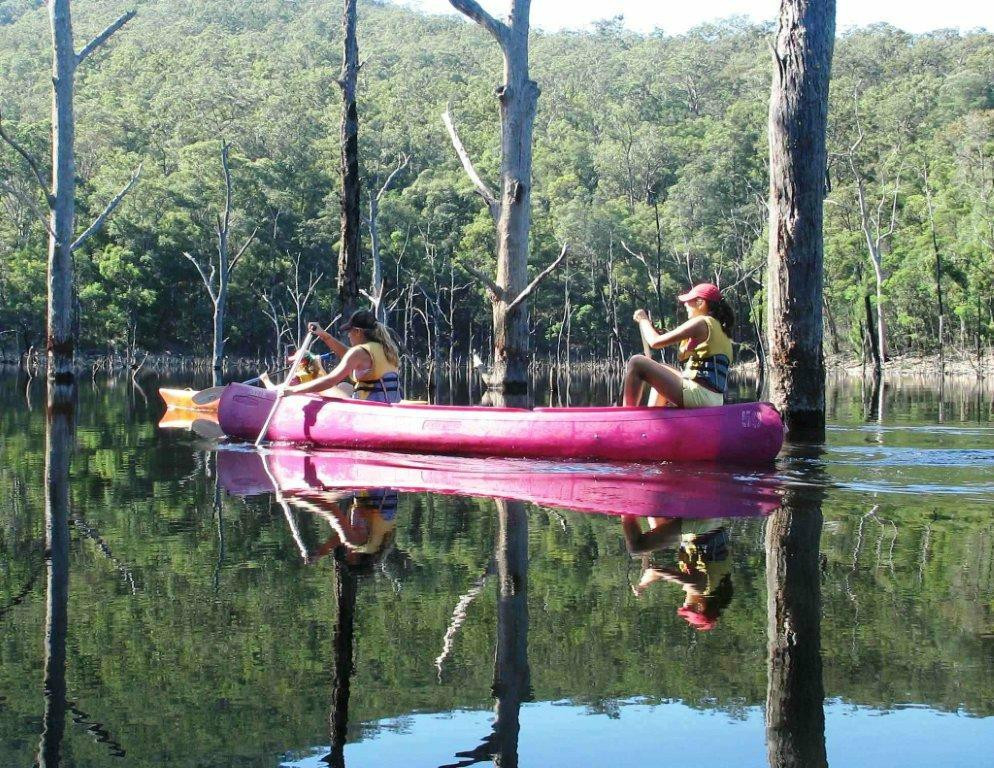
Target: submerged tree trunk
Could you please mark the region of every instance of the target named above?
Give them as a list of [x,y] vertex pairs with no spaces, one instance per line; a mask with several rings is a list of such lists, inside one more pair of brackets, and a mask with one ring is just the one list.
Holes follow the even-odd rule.
[[[258,228],[252,232],[234,256],[230,256],[230,241],[233,211],[233,185],[229,160],[229,144],[222,139],[221,146],[221,161],[225,187],[225,201],[223,213],[217,216],[215,227],[217,264],[216,269],[212,264],[208,270],[191,253],[183,252],[183,256],[195,266],[204,284],[213,306],[212,372],[213,387],[222,384],[224,359],[226,306],[231,274],[255,238]],[[218,279],[215,285],[215,273]]]
[[769,313],[768,320],[771,399],[783,415],[789,436],[823,440],[825,425],[825,374],[822,344],[823,246],[823,206],[826,166],[826,129],[829,87],[835,28],[835,0],[781,0],[778,32],[773,53],[775,65],[769,113],[770,183]]
[[561,261],[565,252],[529,284],[527,278],[531,214],[532,138],[539,87],[529,76],[529,26],[530,0],[513,0],[509,23],[499,21],[487,13],[473,0],[449,0],[455,8],[478,23],[492,35],[501,47],[504,65],[504,83],[497,88],[501,129],[500,195],[496,197],[478,175],[457,136],[448,111],[443,117],[460,159],[495,221],[497,241],[496,280],[475,270],[469,269],[487,287],[492,303],[494,357],[492,368],[487,378],[488,386],[509,395],[521,395],[527,392],[529,353],[527,298],[538,284]]
[[938,351],[940,371],[940,377],[945,375],[944,320],[945,314],[942,287],[942,279],[943,267],[936,229],[932,196],[928,175],[928,163],[923,164],[923,183],[926,199],[931,238],[935,262],[935,274],[938,322]]
[[49,376],[60,382],[72,382],[75,341],[73,318],[73,264],[71,247],[75,228],[74,77],[76,62],[69,0],[52,0],[49,5],[53,50],[52,169],[51,215],[48,260],[48,318],[47,341]]
[[341,169],[342,185],[340,243],[338,263],[338,294],[343,318],[348,318],[352,312],[359,308],[360,300],[359,274],[360,270],[360,192],[358,146],[358,122],[356,98],[359,63],[356,33],[357,13],[357,0],[344,0],[343,24],[344,38],[343,66],[338,83],[342,90],[341,147]]
[[825,745],[824,694],[820,640],[820,537],[822,528],[821,491],[791,490],[786,493],[781,508],[772,514],[766,524],[766,570],[768,601],[768,682],[766,709],[766,725],[768,756],[771,768],[823,768],[828,765]]

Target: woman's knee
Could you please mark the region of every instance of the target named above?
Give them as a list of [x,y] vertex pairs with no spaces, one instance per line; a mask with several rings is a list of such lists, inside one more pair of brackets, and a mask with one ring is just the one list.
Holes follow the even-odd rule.
[[646,367],[646,363],[650,362],[649,358],[644,355],[634,355],[627,360],[626,370],[629,374],[634,373],[642,373]]

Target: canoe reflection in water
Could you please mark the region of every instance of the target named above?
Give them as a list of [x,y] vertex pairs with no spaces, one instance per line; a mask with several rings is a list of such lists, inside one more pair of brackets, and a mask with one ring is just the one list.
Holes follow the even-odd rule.
[[[733,593],[731,573],[730,538],[728,529],[722,525],[713,526],[713,521],[701,520],[693,521],[696,531],[685,531],[689,521],[679,519],[649,518],[649,531],[643,532],[640,520],[633,516],[624,516],[622,522],[626,543],[631,554],[641,559],[642,571],[638,583],[632,586],[633,593],[639,598],[651,584],[661,581],[674,582],[682,586],[685,594],[683,604],[676,613],[699,631],[708,631],[714,628],[722,612],[730,603]],[[676,546],[676,566],[660,563],[656,560],[658,551],[671,548]]]
[[277,491],[289,497],[308,498],[308,494],[340,490],[389,488],[409,492],[426,492],[525,501],[540,505],[586,512],[671,519],[682,518],[721,518],[767,515],[779,506],[779,492],[767,473],[733,474],[710,465],[628,464],[579,463],[526,459],[461,457],[346,450],[307,451],[290,447],[274,447],[262,453],[238,444],[218,446],[218,469],[221,482],[230,493],[243,496]]

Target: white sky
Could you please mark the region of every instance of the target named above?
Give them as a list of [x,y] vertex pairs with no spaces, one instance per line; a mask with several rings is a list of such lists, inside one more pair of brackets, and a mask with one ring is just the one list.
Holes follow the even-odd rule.
[[[747,16],[756,21],[772,20],[780,7],[777,0],[641,0],[532,0],[531,25],[548,30],[586,28],[593,21],[623,15],[627,26],[644,33],[659,27],[671,34],[679,34],[700,23],[735,15]],[[975,29],[981,27],[994,31],[994,2],[989,0],[842,0],[837,0],[837,27],[840,31],[849,26],[860,26],[883,21],[912,33],[918,33],[943,28]],[[453,12],[448,0],[394,0],[430,12]],[[501,17],[507,15],[511,0],[477,0],[490,12]]]

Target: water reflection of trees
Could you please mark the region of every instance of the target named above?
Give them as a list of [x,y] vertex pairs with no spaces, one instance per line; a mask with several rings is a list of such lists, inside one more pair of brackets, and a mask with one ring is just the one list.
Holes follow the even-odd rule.
[[[519,716],[521,704],[531,697],[530,671],[527,654],[528,625],[527,586],[528,551],[528,521],[524,502],[495,500],[498,514],[498,530],[494,556],[498,586],[496,641],[493,671],[492,693],[495,699],[495,716],[491,732],[474,748],[456,753],[457,760],[448,768],[462,768],[481,762],[493,762],[502,768],[514,768],[518,763]],[[330,751],[322,760],[335,768],[345,768],[344,750],[347,741],[350,698],[355,667],[355,627],[360,575],[342,559],[335,557],[335,576],[336,616],[333,632],[333,657],[332,690],[329,720],[330,732]]]
[[496,500],[499,524],[495,552],[498,586],[496,642],[492,689],[495,700],[495,717],[491,731],[475,748],[455,753],[459,761],[448,764],[444,768],[463,768],[482,762],[491,762],[502,768],[515,768],[518,764],[519,717],[521,704],[531,698],[530,670],[527,653],[528,628],[527,583],[528,557],[528,522],[524,502]]
[[827,765],[825,742],[824,693],[821,646],[821,586],[820,541],[823,523],[821,506],[824,493],[819,489],[794,489],[785,490],[781,508],[771,514],[766,523],[766,560],[768,651],[768,679],[766,709],[766,728],[768,757],[771,768],[816,768]]
[[68,627],[69,567],[69,471],[73,440],[72,433],[75,398],[74,388],[49,384],[47,409],[45,478],[45,533],[47,565],[46,618],[45,632],[43,729],[39,745],[38,763],[41,768],[59,765],[61,747],[65,728],[67,703],[66,682],[66,643]]

